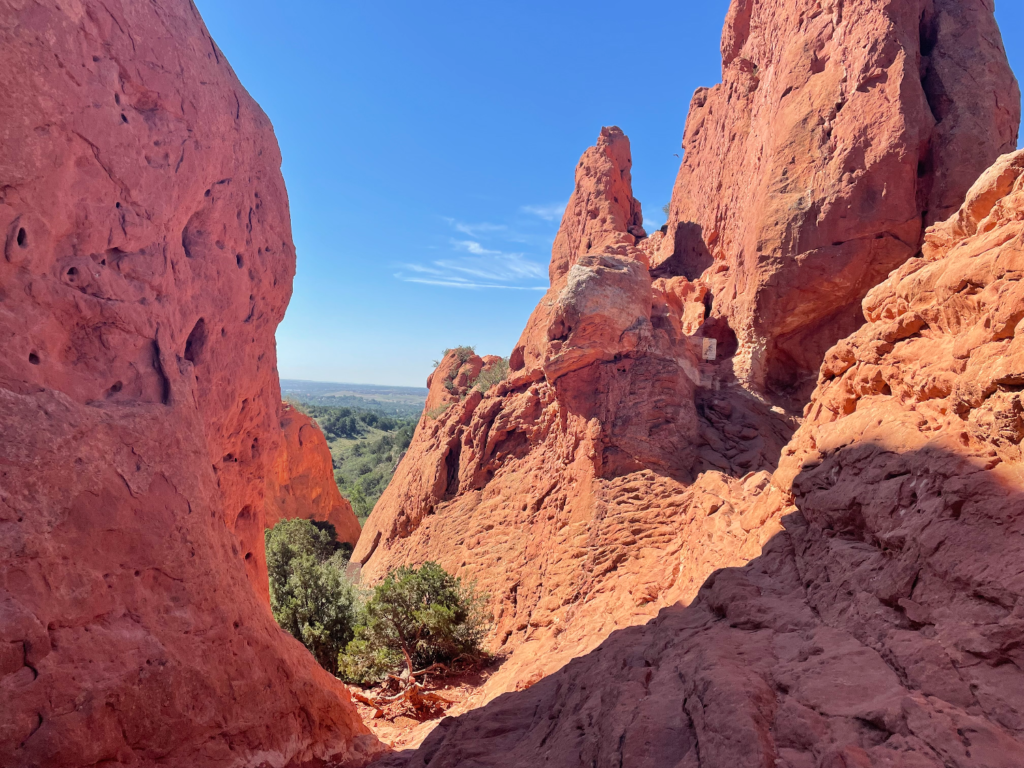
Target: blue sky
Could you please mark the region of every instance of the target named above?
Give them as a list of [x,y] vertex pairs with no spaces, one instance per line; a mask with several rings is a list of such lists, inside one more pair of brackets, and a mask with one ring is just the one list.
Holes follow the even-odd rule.
[[[571,193],[575,163],[604,125],[620,125],[632,140],[634,189],[651,224],[660,226],[679,162],[677,154],[692,91],[720,81],[719,38],[729,0],[614,3],[605,0],[409,2],[195,0],[207,24],[245,86],[273,121],[284,159],[298,263],[293,299],[277,335],[280,374],[284,378],[422,386],[442,348],[471,343],[482,353],[508,355],[547,282],[547,266],[562,207]],[[997,13],[1015,72],[1024,71],[1024,2],[1000,0]]]

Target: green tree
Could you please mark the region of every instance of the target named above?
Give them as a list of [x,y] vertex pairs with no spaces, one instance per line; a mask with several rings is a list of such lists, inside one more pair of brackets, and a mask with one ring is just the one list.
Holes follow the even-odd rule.
[[363,609],[354,637],[339,660],[340,676],[354,682],[372,682],[406,667],[408,683],[413,681],[417,669],[462,658],[473,659],[484,655],[481,646],[490,619],[485,613],[485,597],[434,562],[429,562],[417,569],[402,567],[392,572],[377,586]]
[[278,624],[306,646],[327,671],[336,674],[339,653],[353,639],[357,608],[354,588],[342,577],[351,550],[337,542],[333,525],[305,520],[285,520],[265,532],[268,570],[272,611]]

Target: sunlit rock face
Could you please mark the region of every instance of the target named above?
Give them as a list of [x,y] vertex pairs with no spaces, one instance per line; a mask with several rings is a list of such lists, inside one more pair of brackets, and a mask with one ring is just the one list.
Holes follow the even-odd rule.
[[0,435],[0,763],[7,766],[180,765],[275,765],[329,757],[364,764],[377,744],[357,719],[346,691],[275,625],[267,606],[263,537],[266,474],[282,440],[274,332],[289,299],[295,264],[280,158],[270,122],[238,82],[191,3],[175,0],[136,3],[72,1],[46,5],[0,1],[2,79],[0,163]]
[[784,452],[781,466],[753,504],[739,496],[731,500],[742,509],[762,508],[785,526],[746,567],[720,569],[705,581],[693,603],[668,606],[647,624],[614,632],[597,649],[523,691],[505,696],[434,731],[418,751],[396,755],[381,765],[452,768],[463,765],[529,768],[541,757],[552,765],[684,766],[688,768],[864,766],[1012,768],[1024,758],[1024,663],[1020,643],[1024,625],[1024,585],[1019,574],[1024,551],[1024,463],[1020,447],[1024,429],[1024,151],[1003,157],[972,187],[959,213],[928,231],[922,251],[870,292],[864,303],[865,325],[828,351],[802,426]]
[[861,324],[860,303],[868,291],[917,251],[924,228],[955,213],[969,187],[997,157],[1016,148],[1020,111],[1019,90],[1005,55],[991,3],[954,0],[732,0],[722,40],[723,83],[694,95],[683,141],[685,153],[673,194],[667,233],[654,258],[657,273],[702,277],[710,290],[711,317],[738,340],[733,362],[739,381],[783,406],[799,409],[809,394],[825,351]]
[[360,534],[360,525],[349,501],[342,496],[334,479],[332,457],[324,433],[315,421],[289,404],[285,404],[282,409],[280,423],[283,440],[267,475],[265,526],[272,527],[281,520],[298,518],[329,523],[334,526],[338,541],[355,546]]

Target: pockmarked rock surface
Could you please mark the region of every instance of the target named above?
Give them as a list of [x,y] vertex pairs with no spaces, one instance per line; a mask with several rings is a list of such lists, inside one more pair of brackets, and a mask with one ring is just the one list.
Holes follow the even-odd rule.
[[300,518],[330,523],[334,526],[338,541],[355,546],[360,534],[360,526],[349,501],[342,496],[334,479],[332,457],[325,437],[318,423],[286,402],[282,409],[280,424],[283,440],[267,476],[265,525],[272,528],[279,520]]
[[722,39],[723,82],[694,94],[683,140],[684,156],[673,193],[667,232],[653,249],[654,275],[701,279],[709,290],[710,324],[735,346],[734,365],[738,380],[786,407],[799,408],[806,402],[825,351],[861,325],[860,302],[870,289],[918,251],[923,228],[956,212],[969,186],[999,155],[1016,149],[1021,96],[1005,55],[991,2],[944,0],[732,0]]
[[0,765],[58,768],[103,765],[281,766],[327,759],[363,765],[380,747],[355,715],[346,690],[275,624],[267,606],[263,539],[266,474],[282,438],[274,334],[289,299],[295,260],[279,154],[270,123],[239,83],[191,3],[181,0],[33,3],[0,1],[0,239],[0,731]]
[[692,604],[667,607],[647,624],[614,632],[599,648],[525,690],[507,694],[472,713],[443,721],[419,749],[390,757],[381,766],[593,766],[729,768],[875,768],[1013,768],[1024,763],[1024,585],[1019,574],[1024,551],[1024,456],[1024,151],[1003,157],[979,180],[956,215],[929,230],[922,251],[869,293],[863,304],[866,325],[828,351],[802,425],[761,496],[785,525],[747,566],[717,570]]

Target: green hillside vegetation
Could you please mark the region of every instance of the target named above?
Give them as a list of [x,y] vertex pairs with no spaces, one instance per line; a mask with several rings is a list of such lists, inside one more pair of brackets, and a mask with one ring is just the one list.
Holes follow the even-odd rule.
[[333,458],[335,479],[343,496],[350,500],[360,524],[364,523],[389,482],[402,456],[410,444],[419,417],[388,416],[368,409],[314,405],[296,405],[303,411],[316,420],[325,433]]

